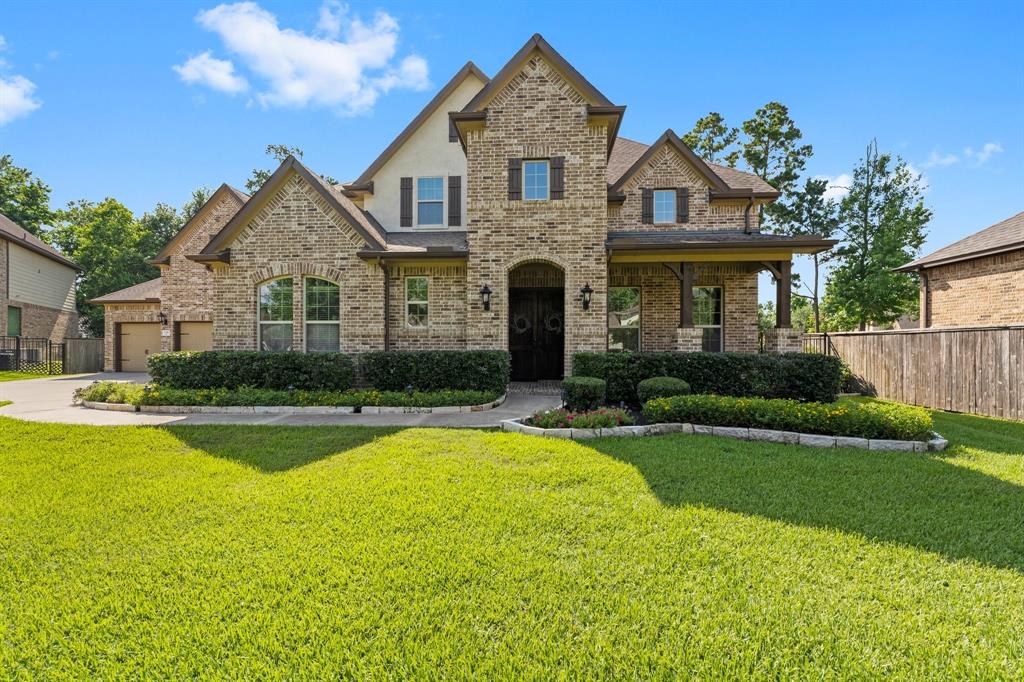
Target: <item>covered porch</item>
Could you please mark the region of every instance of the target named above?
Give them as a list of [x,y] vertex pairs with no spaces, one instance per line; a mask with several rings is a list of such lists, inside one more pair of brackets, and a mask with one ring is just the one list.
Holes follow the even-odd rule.
[[608,350],[706,352],[758,352],[758,273],[769,271],[775,283],[776,325],[765,334],[764,351],[780,353],[801,350],[801,331],[791,328],[792,256],[798,253],[809,254],[827,250],[836,242],[815,237],[795,237],[721,230],[704,232],[612,232],[606,243],[608,254]]

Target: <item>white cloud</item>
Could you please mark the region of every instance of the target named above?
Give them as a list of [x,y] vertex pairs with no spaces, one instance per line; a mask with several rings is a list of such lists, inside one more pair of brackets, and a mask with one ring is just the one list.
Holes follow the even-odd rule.
[[848,174],[843,173],[833,178],[829,176],[814,176],[819,180],[823,179],[830,181],[823,196],[827,199],[839,201],[849,192],[849,188],[852,183],[852,177]]
[[921,164],[922,168],[946,167],[954,164],[959,161],[959,157],[954,154],[948,154],[942,155],[933,150],[928,160],[927,160]]
[[981,151],[976,151],[969,147],[965,148],[964,153],[965,157],[972,160],[975,166],[981,166],[991,159],[993,155],[1004,152],[1003,148],[1000,144],[990,142],[983,145]]
[[216,90],[230,94],[235,94],[248,90],[248,84],[245,78],[235,74],[232,62],[212,57],[211,52],[208,51],[190,58],[183,65],[176,65],[172,67],[180,76],[184,82],[191,84],[202,84]]
[[252,2],[222,4],[198,14],[197,23],[220,36],[225,47],[249,73],[251,81],[263,84],[253,99],[264,107],[282,106],[288,107],[325,106],[346,114],[354,114],[371,109],[380,96],[396,88],[422,90],[429,86],[427,62],[419,56],[407,56],[395,65],[399,27],[394,18],[383,12],[377,12],[369,24],[349,14],[347,6],[333,0],[328,0],[321,8],[315,35],[280,27],[276,16]]
[[7,78],[0,76],[0,126],[20,117],[24,116],[41,106],[41,101],[33,97],[36,85],[24,77],[16,75]]

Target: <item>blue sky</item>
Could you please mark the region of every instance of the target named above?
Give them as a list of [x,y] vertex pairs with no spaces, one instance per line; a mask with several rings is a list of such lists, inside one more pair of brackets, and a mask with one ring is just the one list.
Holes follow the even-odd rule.
[[311,168],[344,181],[355,177],[467,59],[493,75],[535,31],[540,33],[614,102],[629,106],[620,134],[650,142],[668,127],[684,133],[699,116],[718,110],[735,126],[770,99],[785,103],[815,151],[806,174],[834,178],[849,172],[870,139],[877,138],[881,149],[900,154],[922,173],[930,187],[925,199],[935,214],[926,251],[1024,210],[1024,3],[673,3],[669,4],[353,2],[349,4],[264,2],[244,6],[211,2],[139,3],[10,3],[0,20],[0,149],[52,185],[54,203],[113,196],[139,214],[161,201],[180,206],[196,185],[243,184],[252,168],[269,166],[262,150],[269,142],[301,147]]

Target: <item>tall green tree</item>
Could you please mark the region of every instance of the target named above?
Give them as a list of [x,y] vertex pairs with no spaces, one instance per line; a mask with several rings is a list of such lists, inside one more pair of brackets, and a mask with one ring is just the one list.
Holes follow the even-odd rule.
[[141,223],[137,221],[130,210],[111,197],[99,203],[82,200],[68,203],[67,208],[57,212],[56,227],[50,233],[54,244],[85,269],[80,277],[76,295],[78,308],[84,328],[97,337],[103,334],[103,307],[86,303],[89,299],[154,278],[158,275],[157,270],[146,263],[146,259],[152,257],[152,243]]
[[[276,144],[268,144],[264,152],[279,164],[283,163],[290,155],[295,156],[298,160],[302,158],[304,154],[300,148]],[[246,182],[245,186],[249,194],[253,194],[260,189],[265,182],[272,176],[274,170],[258,169],[253,169],[251,176]]]
[[[782,202],[777,212],[777,221],[783,233],[793,235],[815,235],[827,238],[832,237],[838,228],[838,203],[825,197],[829,183],[827,179],[808,179],[802,189],[792,192],[787,202]],[[821,331],[821,316],[820,287],[822,266],[833,256],[830,252],[812,254],[813,274],[811,285],[806,286],[813,313],[813,330],[817,332]]]
[[[782,193],[783,200],[794,189],[800,174],[813,151],[810,144],[800,144],[802,133],[790,116],[788,108],[783,104],[773,101],[758,109],[752,118],[741,124],[745,138],[742,143],[742,156],[750,170]],[[775,219],[780,209],[773,203],[766,208],[762,207],[761,218]]]
[[174,207],[164,203],[158,203],[153,210],[145,213],[139,221],[143,232],[143,243],[141,250],[147,258],[152,258],[181,229],[185,221],[183,217]]
[[187,223],[202,207],[212,196],[215,191],[210,188],[205,186],[201,186],[193,190],[191,197],[183,206],[181,212],[182,224]]
[[886,324],[893,322],[903,314],[916,314],[918,303],[918,279],[913,275],[892,272],[894,268],[912,260],[918,253],[926,237],[926,228],[933,214],[923,203],[924,183],[901,158],[878,152],[877,141],[872,141],[854,171],[849,194],[844,197],[840,205],[838,229],[842,242],[835,252],[835,264],[826,288],[827,307],[834,308],[851,325],[863,331],[869,323]]
[[54,217],[49,205],[51,188],[27,169],[15,165],[10,155],[2,155],[0,159],[0,212],[32,234],[45,238],[44,226],[50,223]]
[[735,167],[740,157],[741,151],[735,146],[739,136],[739,129],[727,125],[722,115],[716,112],[712,112],[697,120],[691,131],[682,136],[682,140],[702,158],[713,163],[723,163],[730,167]]

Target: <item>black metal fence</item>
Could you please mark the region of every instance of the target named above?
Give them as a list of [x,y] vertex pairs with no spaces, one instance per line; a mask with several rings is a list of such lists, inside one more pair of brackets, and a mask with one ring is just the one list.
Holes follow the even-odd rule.
[[807,353],[815,353],[838,356],[838,353],[828,333],[823,331],[822,333],[809,333],[803,335],[803,351]]
[[49,375],[63,374],[65,347],[64,343],[55,343],[45,338],[36,338],[5,336],[0,336],[0,371],[13,371],[30,374]]

